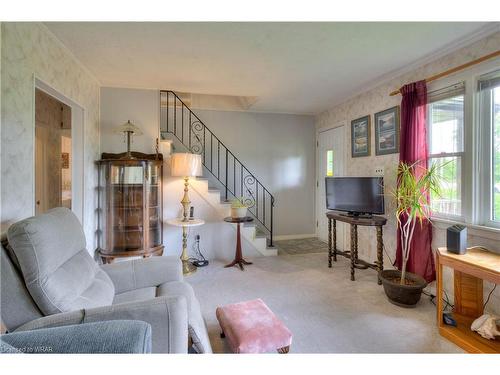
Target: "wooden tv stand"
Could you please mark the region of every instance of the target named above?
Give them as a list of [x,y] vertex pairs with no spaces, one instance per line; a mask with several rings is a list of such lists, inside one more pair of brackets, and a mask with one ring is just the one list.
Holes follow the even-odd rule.
[[[381,216],[352,216],[336,211],[328,211],[326,215],[328,219],[328,244],[329,248],[328,263],[328,267],[332,268],[332,260],[337,262],[337,255],[341,255],[351,260],[351,280],[355,281],[355,269],[365,269],[370,268],[376,270],[378,274],[378,284],[381,284],[380,274],[383,270],[383,240],[382,227],[387,223],[387,219]],[[358,226],[367,226],[376,227],[377,239],[377,261],[374,263],[370,263],[364,260],[358,258]],[[351,237],[350,250],[341,250],[337,249],[336,232],[336,220],[350,224],[350,231]]]
[[[470,329],[471,323],[477,318],[483,314],[483,279],[496,284],[500,284],[500,255],[482,249],[469,249],[466,254],[460,255],[448,252],[446,248],[438,248],[436,265],[437,271],[437,323],[440,334],[468,352],[475,353],[500,353],[500,339],[492,340],[485,339]],[[443,266],[454,268],[454,304],[453,317],[457,323],[457,327],[445,325],[442,318],[443,302]]]

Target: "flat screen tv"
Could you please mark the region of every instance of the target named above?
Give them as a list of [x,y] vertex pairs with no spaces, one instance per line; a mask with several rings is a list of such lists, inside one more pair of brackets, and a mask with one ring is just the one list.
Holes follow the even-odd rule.
[[384,214],[384,198],[383,177],[325,177],[326,197],[326,205],[327,209],[347,212],[351,215],[361,215]]

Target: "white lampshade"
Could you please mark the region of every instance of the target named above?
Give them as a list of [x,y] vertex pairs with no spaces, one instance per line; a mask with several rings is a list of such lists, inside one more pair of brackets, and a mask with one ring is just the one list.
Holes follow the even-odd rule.
[[193,177],[202,175],[202,160],[201,155],[188,153],[175,153],[171,155],[171,175],[174,177]]
[[127,122],[122,125],[115,126],[113,130],[114,133],[117,134],[129,132],[132,132],[134,136],[142,135],[143,133],[140,128],[139,128],[128,120]]

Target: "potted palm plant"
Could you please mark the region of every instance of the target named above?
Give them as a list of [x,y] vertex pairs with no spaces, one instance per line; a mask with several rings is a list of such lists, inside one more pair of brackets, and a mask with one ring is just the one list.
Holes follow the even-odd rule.
[[380,274],[385,293],[391,302],[397,305],[405,307],[413,307],[420,299],[422,291],[428,284],[421,276],[406,271],[407,263],[412,247],[412,243],[415,227],[430,219],[431,208],[429,202],[430,194],[440,196],[440,178],[439,170],[442,166],[434,164],[429,168],[421,167],[418,162],[413,164],[400,163],[398,169],[397,186],[389,193],[395,201],[396,208],[395,213],[398,227],[400,230],[402,254],[402,263],[401,270],[385,270]]

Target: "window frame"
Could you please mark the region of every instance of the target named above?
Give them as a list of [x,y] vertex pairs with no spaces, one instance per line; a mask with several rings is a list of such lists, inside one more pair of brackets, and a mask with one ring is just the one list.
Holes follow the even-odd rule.
[[[427,158],[428,165],[430,165],[432,159],[442,158],[446,157],[453,158],[460,158],[460,213],[458,215],[432,211],[431,216],[433,218],[464,222],[467,222],[466,214],[467,202],[467,190],[466,183],[468,176],[467,172],[468,158],[466,147],[469,136],[467,129],[469,129],[467,117],[467,84],[465,80],[460,80],[449,85],[444,85],[440,86],[434,85],[430,85],[428,89],[428,99],[433,93],[440,92],[440,99],[433,102],[427,101],[426,116],[427,139],[429,152]],[[458,152],[446,152],[434,154],[430,153],[432,142],[431,114],[429,108],[432,103],[458,96],[456,86],[463,86],[462,93],[464,102],[463,117],[462,142],[462,151]]]
[[479,225],[492,228],[500,228],[500,221],[493,221],[492,212],[494,203],[493,194],[494,191],[492,182],[493,176],[493,142],[492,101],[491,90],[479,91],[479,84],[481,79],[491,73],[500,72],[500,65],[497,69],[477,77],[476,84],[477,115],[476,119],[478,126],[478,137],[479,143],[477,171],[479,178],[477,179],[478,187],[477,216],[476,221]]
[[445,217],[432,214],[430,220],[448,225],[458,222],[471,228],[480,236],[484,233],[500,233],[500,226],[494,222],[488,222],[484,220],[484,210],[485,204],[483,198],[484,182],[483,163],[484,153],[481,129],[480,114],[480,98],[478,90],[478,83],[482,77],[500,69],[500,58],[496,58],[469,68],[465,70],[432,82],[428,83],[428,92],[439,90],[461,81],[465,82],[465,93],[464,144],[465,160],[463,160],[462,171],[465,182],[462,186],[462,193],[465,197],[462,203],[462,219],[454,217]]

